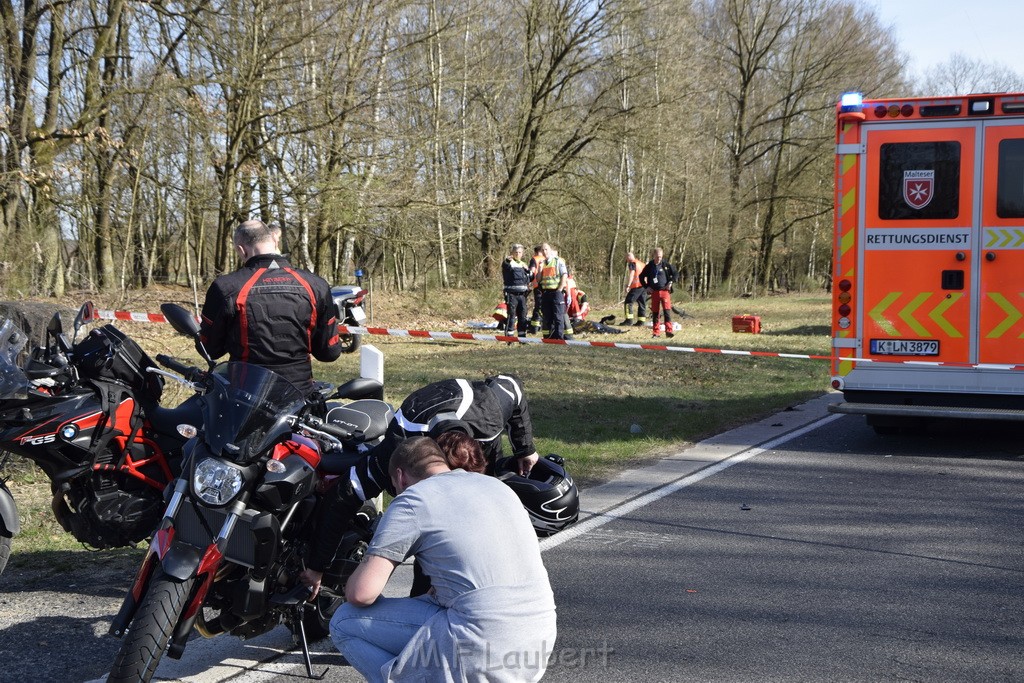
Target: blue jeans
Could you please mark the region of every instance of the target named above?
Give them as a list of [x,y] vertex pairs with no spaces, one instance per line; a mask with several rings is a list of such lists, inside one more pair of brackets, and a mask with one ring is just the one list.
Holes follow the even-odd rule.
[[380,668],[399,655],[421,626],[443,608],[429,594],[413,598],[380,598],[369,607],[356,607],[348,603],[342,604],[333,617],[330,624],[331,637],[335,645],[353,667],[361,673],[371,683],[384,680]]

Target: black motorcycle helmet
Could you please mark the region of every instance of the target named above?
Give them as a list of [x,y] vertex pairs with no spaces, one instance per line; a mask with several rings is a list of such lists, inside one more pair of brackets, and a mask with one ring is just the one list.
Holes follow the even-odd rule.
[[564,460],[558,455],[549,455],[538,460],[527,478],[517,474],[516,458],[504,458],[497,462],[495,475],[512,489],[520,499],[528,514],[538,536],[543,537],[549,536],[575,523],[579,516],[579,492],[573,480],[563,466]]

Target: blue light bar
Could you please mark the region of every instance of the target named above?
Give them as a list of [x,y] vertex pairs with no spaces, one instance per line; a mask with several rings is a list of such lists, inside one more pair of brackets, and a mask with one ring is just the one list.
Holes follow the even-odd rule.
[[849,112],[861,112],[863,108],[863,95],[859,92],[848,92],[841,95],[840,102],[840,112],[844,113]]

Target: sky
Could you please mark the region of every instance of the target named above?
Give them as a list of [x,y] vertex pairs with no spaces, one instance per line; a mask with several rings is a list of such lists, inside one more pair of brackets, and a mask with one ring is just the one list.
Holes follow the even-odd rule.
[[997,62],[1020,74],[1024,74],[1024,0],[860,0],[867,5],[874,7],[883,25],[891,25],[902,48],[911,58],[909,65],[911,73],[920,75],[928,69],[946,61],[952,53],[960,52],[971,59],[988,63]]

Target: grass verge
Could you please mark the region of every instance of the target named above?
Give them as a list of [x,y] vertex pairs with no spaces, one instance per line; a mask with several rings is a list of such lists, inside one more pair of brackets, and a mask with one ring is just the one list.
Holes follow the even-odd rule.
[[[564,455],[570,470],[584,487],[603,481],[622,469],[680,449],[690,443],[818,395],[827,388],[829,369],[825,361],[674,352],[468,341],[446,341],[370,336],[363,340],[380,348],[385,356],[386,398],[396,406],[409,392],[432,381],[455,376],[474,379],[497,373],[515,373],[523,380],[528,393],[538,451]],[[807,294],[750,299],[683,302],[682,328],[669,343],[676,346],[828,355],[829,351],[828,296]],[[79,544],[58,526],[49,508],[49,482],[40,471],[23,466],[5,471],[19,506],[24,531],[14,541],[11,563],[14,568],[57,550],[68,554],[69,564],[89,560]],[[376,303],[373,325],[393,328],[465,331],[464,320],[452,320],[454,313],[485,321],[489,312],[477,292],[455,292],[430,299],[400,298]],[[120,322],[116,324],[151,354],[162,353],[197,359],[188,343],[162,324]],[[316,364],[315,372],[320,379],[339,383],[359,374],[358,353],[331,364]],[[649,326],[613,335],[580,335],[579,339],[636,343],[652,341]],[[738,314],[761,315],[763,334],[733,334],[730,317]],[[188,301],[179,290],[156,292],[156,301]],[[621,313],[616,307],[595,307],[590,320]],[[154,302],[127,303],[129,310],[157,310]],[[185,395],[168,385],[170,403]],[[139,551],[103,551],[131,558]]]

